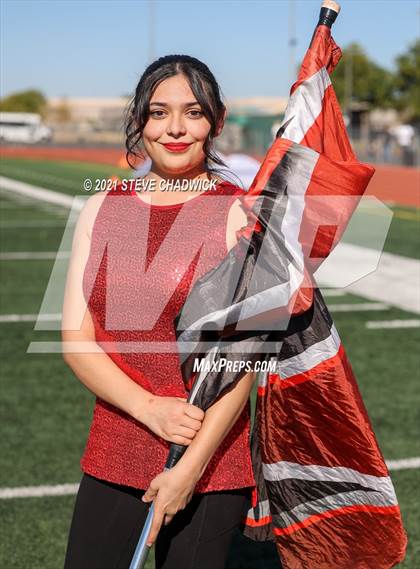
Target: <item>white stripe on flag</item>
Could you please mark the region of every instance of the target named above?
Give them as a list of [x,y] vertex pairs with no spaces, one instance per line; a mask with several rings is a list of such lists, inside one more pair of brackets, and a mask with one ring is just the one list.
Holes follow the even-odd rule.
[[364,474],[356,470],[345,467],[329,467],[317,465],[305,465],[284,461],[269,464],[263,463],[263,475],[266,480],[277,481],[287,479],[295,479],[312,481],[341,482],[356,483],[368,488],[371,488],[386,495],[391,499],[395,499],[395,492],[389,476],[376,476]]
[[363,505],[368,506],[377,506],[382,507],[393,506],[398,504],[396,497],[392,498],[386,495],[381,492],[356,490],[356,491],[345,492],[324,496],[323,497],[299,504],[289,511],[282,511],[275,517],[274,522],[276,527],[280,526],[284,528],[293,525],[297,522],[302,522],[309,517],[329,511],[338,509],[349,506]]
[[248,517],[255,520],[260,520],[271,515],[271,513],[268,500],[263,500],[265,501],[258,502],[255,508],[250,507],[247,513],[247,517]]
[[292,141],[299,144],[303,139],[308,131],[315,122],[322,110],[324,94],[326,89],[332,84],[328,73],[324,66],[321,69],[299,85],[290,98],[286,109],[283,124],[286,124],[289,119],[292,119],[281,136],[281,137]]
[[337,354],[341,343],[339,335],[334,325],[331,326],[331,334],[326,338],[310,346],[304,351],[297,355],[279,362],[280,370],[280,378],[285,379],[298,374],[306,372],[313,368],[320,363],[333,357]]

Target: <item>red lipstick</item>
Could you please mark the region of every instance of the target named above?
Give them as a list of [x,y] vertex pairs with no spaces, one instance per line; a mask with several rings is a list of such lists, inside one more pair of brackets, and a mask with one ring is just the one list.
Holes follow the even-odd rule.
[[166,143],[168,144],[164,144],[165,148],[171,152],[182,152],[186,150],[192,143]]

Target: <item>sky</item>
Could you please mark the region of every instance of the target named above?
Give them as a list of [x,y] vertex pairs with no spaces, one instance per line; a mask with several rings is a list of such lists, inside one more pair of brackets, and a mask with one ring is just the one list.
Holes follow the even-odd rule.
[[[31,0],[1,0],[0,97],[29,88],[39,89],[48,97],[116,97],[133,94],[138,80],[151,59],[171,53],[182,53],[198,57],[211,68],[226,98],[260,96],[287,96],[291,81],[289,26],[292,13],[296,37],[295,60],[300,61],[308,45],[319,14],[320,0]],[[333,28],[333,38],[342,47],[353,41],[359,42],[374,61],[389,69],[393,68],[395,57],[404,51],[419,35],[420,0],[341,0],[341,11]]]

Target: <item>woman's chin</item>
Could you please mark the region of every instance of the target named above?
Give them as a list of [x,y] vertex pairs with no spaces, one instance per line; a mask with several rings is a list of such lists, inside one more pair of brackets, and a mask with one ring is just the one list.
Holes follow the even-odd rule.
[[166,160],[158,164],[157,165],[160,170],[165,173],[171,175],[179,175],[196,169],[200,164],[194,164],[189,161],[177,159],[176,158],[172,160]]

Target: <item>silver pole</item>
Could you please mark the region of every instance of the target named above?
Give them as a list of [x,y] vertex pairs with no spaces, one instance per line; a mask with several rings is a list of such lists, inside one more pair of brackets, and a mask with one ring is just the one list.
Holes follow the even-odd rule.
[[146,520],[143,529],[142,533],[136,547],[132,560],[130,564],[129,569],[141,569],[145,566],[151,547],[147,545],[147,539],[150,532],[153,517],[154,509],[154,503],[152,502],[150,506]]

